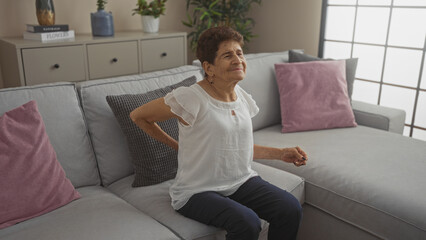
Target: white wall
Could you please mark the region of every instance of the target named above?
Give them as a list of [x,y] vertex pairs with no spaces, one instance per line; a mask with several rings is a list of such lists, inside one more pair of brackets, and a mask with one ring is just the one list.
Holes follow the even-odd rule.
[[264,0],[260,7],[253,7],[251,15],[256,21],[254,32],[260,36],[252,40],[248,50],[251,52],[267,52],[294,49],[304,49],[306,53],[313,55],[317,55],[318,51],[320,28],[322,1],[316,0]]
[[[279,51],[294,48],[301,48],[310,54],[316,55],[318,47],[321,9],[321,1],[317,0],[264,0],[260,7],[254,5],[251,15],[257,23],[253,31],[260,36],[248,44],[249,52],[262,52]],[[35,9],[35,0],[0,0],[0,37],[21,36],[27,23],[37,24]],[[54,0],[56,23],[64,23],[69,24],[70,28],[75,30],[76,34],[83,33],[91,33],[90,20],[90,13],[96,11],[96,0],[75,0],[71,1],[61,0]],[[106,10],[113,12],[115,31],[140,30],[141,26],[140,16],[131,16],[132,10],[136,5],[136,0],[122,0],[118,1],[107,1]],[[160,30],[189,31],[180,21],[186,20],[186,0],[169,0],[166,4],[166,15],[161,17]],[[192,61],[194,55],[189,52],[188,57],[188,63]],[[0,88],[4,87],[0,74]]]

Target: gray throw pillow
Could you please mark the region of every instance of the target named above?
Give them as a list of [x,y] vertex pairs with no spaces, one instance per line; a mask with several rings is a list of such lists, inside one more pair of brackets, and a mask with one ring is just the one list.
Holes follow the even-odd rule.
[[[358,58],[353,58],[349,59],[346,59],[346,78],[349,98],[352,100],[351,96],[352,96],[354,80],[355,80],[356,69],[357,67]],[[300,62],[319,61],[323,61],[332,60],[330,59],[324,59],[305,54],[290,50],[289,53],[289,62]]]
[[[127,139],[128,145],[132,159],[135,173],[135,178],[132,187],[137,187],[157,184],[175,177],[177,170],[177,151],[166,145],[156,140],[147,134],[142,130],[130,119],[129,114],[138,107],[155,99],[163,97],[174,89],[183,86],[189,86],[196,83],[196,77],[192,76],[176,84],[142,94],[128,94],[112,96],[107,96],[106,99],[116,118],[123,132]],[[169,119],[169,120],[157,123],[165,132],[178,141],[178,119]]]

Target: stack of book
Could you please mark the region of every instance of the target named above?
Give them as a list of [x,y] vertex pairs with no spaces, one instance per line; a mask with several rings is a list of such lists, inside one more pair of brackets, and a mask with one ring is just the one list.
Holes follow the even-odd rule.
[[23,33],[23,39],[38,40],[44,42],[60,40],[65,40],[74,39],[75,35],[74,30],[69,30],[69,26],[66,24],[62,24],[47,26],[37,25],[31,24],[27,24],[27,31]]

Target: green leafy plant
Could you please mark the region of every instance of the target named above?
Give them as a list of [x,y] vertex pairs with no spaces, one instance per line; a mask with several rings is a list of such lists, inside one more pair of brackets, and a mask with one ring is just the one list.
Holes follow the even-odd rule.
[[[181,21],[184,25],[193,29],[193,31],[188,34],[188,38],[191,38],[190,43],[191,47],[195,52],[198,40],[203,31],[209,28],[219,26],[226,26],[231,27],[240,33],[244,38],[244,42],[250,42],[251,38],[256,37],[252,32],[255,22],[252,18],[246,17],[253,3],[260,5],[262,0],[187,0],[187,21]],[[194,6],[192,16],[188,12],[191,6]]]
[[104,10],[105,8],[105,4],[108,2],[105,0],[97,0],[97,10]]
[[145,0],[138,0],[137,4],[137,8],[133,9],[133,11],[132,15],[138,14],[141,15],[148,15],[152,16],[156,18],[160,17],[160,15],[164,15],[165,9],[165,4],[168,0],[155,0],[149,3]]

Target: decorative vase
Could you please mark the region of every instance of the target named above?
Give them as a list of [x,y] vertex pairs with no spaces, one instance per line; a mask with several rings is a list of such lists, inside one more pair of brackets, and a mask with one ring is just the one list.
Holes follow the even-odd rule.
[[142,19],[143,31],[147,33],[155,33],[159,31],[159,26],[160,20],[159,16],[158,18],[154,18],[154,16],[146,15],[142,15]]
[[39,25],[49,26],[55,24],[55,13],[54,9],[53,0],[36,0],[36,13]]
[[114,35],[114,30],[113,17],[111,12],[107,12],[104,10],[98,10],[97,12],[93,13],[91,13],[91,19],[92,35],[95,36],[110,36]]

